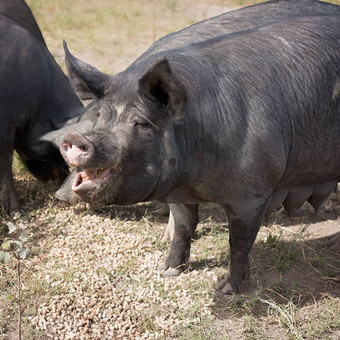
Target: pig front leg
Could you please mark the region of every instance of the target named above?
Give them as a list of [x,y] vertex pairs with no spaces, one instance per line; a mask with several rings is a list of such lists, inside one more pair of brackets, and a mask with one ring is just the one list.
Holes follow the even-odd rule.
[[175,230],[175,223],[173,215],[171,211],[170,210],[168,224],[167,223],[167,228],[162,239],[161,238],[161,242],[166,243],[173,240],[173,238]]
[[174,276],[178,275],[188,266],[188,262],[190,255],[191,238],[196,228],[198,221],[198,204],[170,204],[170,213],[169,220],[170,226],[174,231],[172,236],[170,235],[171,240],[170,251],[164,263],[160,266],[159,270],[164,270],[163,275],[166,276]]
[[14,184],[12,169],[13,152],[14,150],[12,141],[7,143],[0,143],[0,204],[1,210],[7,213],[13,214],[20,210],[20,206],[17,194],[15,189]]
[[238,292],[243,281],[249,280],[250,274],[249,254],[258,232],[263,218],[267,208],[267,204],[265,203],[255,208],[253,213],[245,212],[239,215],[227,214],[228,216],[230,236],[229,240],[231,257],[230,255],[230,261],[229,270],[227,276],[217,284],[216,289],[226,294],[230,294]]

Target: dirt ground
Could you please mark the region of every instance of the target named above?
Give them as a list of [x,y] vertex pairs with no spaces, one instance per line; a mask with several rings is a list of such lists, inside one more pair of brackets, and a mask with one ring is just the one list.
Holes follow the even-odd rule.
[[[163,278],[157,270],[169,247],[159,241],[166,227],[167,217],[152,212],[156,207],[154,202],[128,207],[110,207],[91,212],[81,203],[73,207],[64,206],[53,197],[54,187],[44,186],[22,170],[16,168],[16,184],[20,198],[27,215],[23,220],[28,226],[33,239],[32,245],[33,256],[27,261],[23,270],[24,339],[233,339],[340,339],[340,274],[339,243],[332,244],[328,242],[331,237],[340,234],[340,192],[333,193],[319,213],[315,213],[307,203],[290,217],[286,213],[272,214],[263,224],[251,253],[251,280],[243,286],[239,295],[230,297],[217,293],[213,287],[225,273],[229,261],[228,226],[223,211],[213,203],[200,206],[200,222],[192,244],[190,267],[178,278]],[[138,34],[138,40],[123,36],[118,39],[114,20],[108,20],[104,15],[100,25],[93,25],[94,8],[106,10],[109,0],[89,1],[82,3],[86,23],[62,22],[59,30],[49,30],[54,24],[52,19],[64,11],[62,7],[65,3],[27,1],[32,5],[49,48],[59,64],[64,68],[61,40],[67,38],[72,54],[108,73],[120,72],[161,36],[189,24],[227,11],[238,6],[229,1],[167,1],[142,1],[143,7],[135,18],[146,16],[147,22],[130,23],[133,34]],[[17,338],[17,309],[15,301],[17,289],[15,264],[0,268],[0,339],[11,340]],[[148,16],[157,5],[164,12],[160,19]],[[81,35],[75,33],[87,25],[95,32]],[[75,16],[75,10],[71,5],[68,9]],[[123,7],[128,11],[137,10],[133,7]],[[131,1],[117,1],[127,6]],[[118,20],[126,15],[119,12]],[[8,219],[1,215],[1,222]]]

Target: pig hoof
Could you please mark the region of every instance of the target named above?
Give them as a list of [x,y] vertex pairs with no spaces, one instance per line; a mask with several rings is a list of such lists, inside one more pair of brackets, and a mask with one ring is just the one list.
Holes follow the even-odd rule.
[[236,293],[238,290],[238,288],[234,288],[231,284],[232,283],[228,282],[228,278],[224,278],[216,285],[215,289],[222,292],[223,293],[229,295]]
[[234,289],[229,282],[222,288],[221,292],[225,294],[229,295],[233,294],[237,292],[237,289]]
[[162,275],[165,276],[177,276],[182,272],[183,272],[186,267],[186,265],[180,265],[176,267],[170,267],[164,263],[163,264],[159,266],[158,270],[161,271],[163,271]]
[[178,276],[182,271],[183,273],[184,267],[182,266],[181,266],[174,268],[170,267],[165,271],[161,274],[164,276],[172,277],[173,276]]
[[168,269],[169,267],[164,263],[162,264],[158,267],[158,271],[164,271]]

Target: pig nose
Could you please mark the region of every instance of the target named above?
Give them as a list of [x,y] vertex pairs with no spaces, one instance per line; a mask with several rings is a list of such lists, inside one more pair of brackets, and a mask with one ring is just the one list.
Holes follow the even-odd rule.
[[65,136],[62,142],[60,147],[60,151],[66,162],[73,166],[86,166],[93,157],[94,155],[94,147],[92,143],[84,136],[80,134],[69,134]]

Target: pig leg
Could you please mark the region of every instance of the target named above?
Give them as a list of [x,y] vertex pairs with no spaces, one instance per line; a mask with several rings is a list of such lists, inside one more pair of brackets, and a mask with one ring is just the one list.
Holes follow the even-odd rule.
[[13,150],[14,150],[12,142],[8,142],[4,143],[0,143],[0,206],[2,211],[13,214],[20,209],[20,206],[17,194],[14,187],[14,183],[12,170]]
[[317,185],[315,185],[313,189],[313,193],[309,199],[308,198],[308,202],[312,205],[315,210],[315,212],[319,212],[319,210],[322,205],[326,200],[331,193],[337,189],[337,181],[330,181]]
[[171,211],[170,211],[168,223],[167,228],[162,239],[161,238],[161,242],[165,243],[169,241],[172,241],[173,239],[175,228],[175,223],[173,215]]
[[238,291],[243,280],[245,281],[249,280],[250,273],[249,254],[256,237],[268,205],[264,204],[261,206],[253,210],[253,213],[245,213],[237,215],[229,214],[227,213],[228,216],[230,235],[229,241],[230,245],[230,263],[228,275],[221,281],[217,284],[216,289],[226,294],[231,294]]
[[170,204],[170,209],[173,220],[174,231],[172,239],[169,253],[163,265],[158,269],[164,270],[163,275],[166,276],[174,276],[178,275],[187,267],[190,254],[191,239],[198,222],[198,204]]
[[313,187],[311,186],[298,186],[300,187],[292,188],[290,189],[287,197],[283,203],[283,205],[289,216],[296,210],[298,210],[303,204],[306,201],[312,196],[313,192]]

